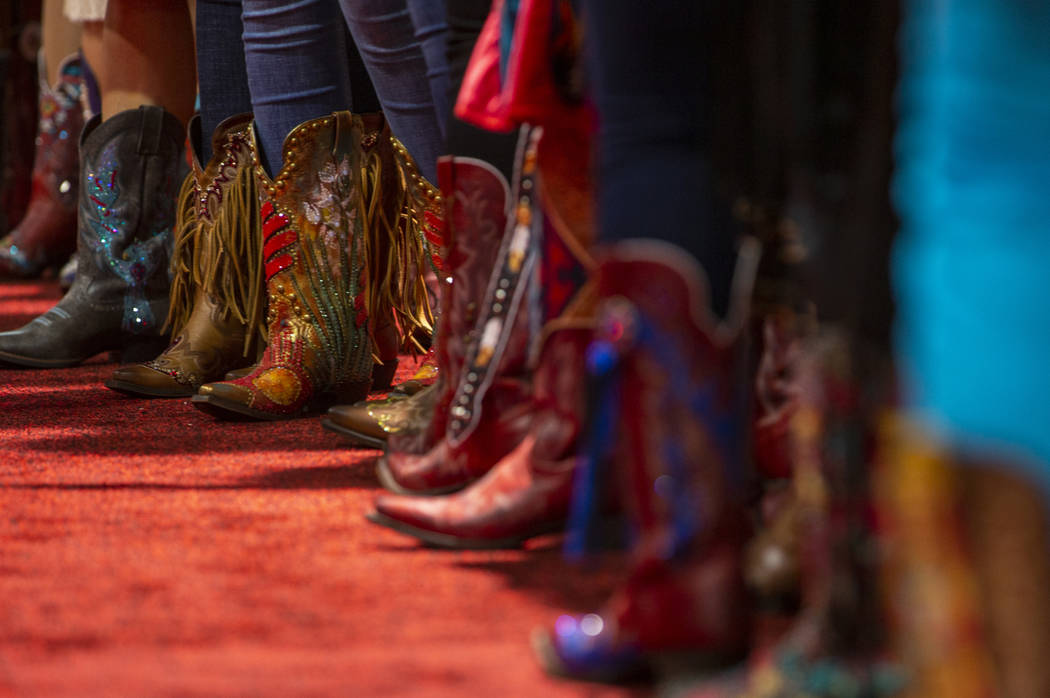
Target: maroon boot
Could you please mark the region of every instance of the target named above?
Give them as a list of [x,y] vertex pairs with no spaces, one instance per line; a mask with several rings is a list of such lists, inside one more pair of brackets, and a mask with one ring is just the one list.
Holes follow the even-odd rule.
[[443,497],[381,496],[376,500],[376,511],[368,517],[371,521],[415,537],[428,544],[442,547],[479,549],[516,547],[533,537],[562,529],[568,514],[583,406],[583,384],[581,380],[585,350],[592,334],[592,328],[582,326],[555,330],[546,340],[534,378],[532,402],[532,419],[528,435],[483,477],[463,491]]
[[76,248],[77,202],[79,175],[78,139],[86,120],[82,99],[83,81],[81,60],[72,54],[60,66],[58,83],[52,87],[41,84],[39,110],[39,123],[32,177],[32,193],[25,215],[13,230],[0,243],[0,276],[35,277],[47,267],[62,264]]
[[[645,240],[618,243],[602,262],[599,273],[601,302],[595,346],[589,351],[588,368],[602,384],[602,392],[593,399],[599,413],[590,417],[609,437],[609,480],[622,483],[624,504],[638,531],[628,580],[601,611],[581,617],[561,616],[552,631],[537,632],[533,643],[542,664],[550,673],[588,680],[619,681],[646,673],[664,662],[719,663],[741,656],[747,647],[749,622],[741,562],[748,527],[735,480],[744,466],[747,416],[747,394],[743,358],[747,302],[758,256],[757,245],[749,240],[742,245],[731,308],[726,322],[717,322],[710,312],[703,272],[687,253],[665,242]],[[588,457],[587,469],[601,467],[602,460]],[[585,492],[574,496],[578,502],[588,500]]]
[[528,432],[533,415],[530,350],[539,330],[547,321],[567,313],[584,284],[585,273],[568,240],[574,236],[548,209],[539,156],[544,129],[531,127],[521,133],[513,191],[514,204],[485,293],[471,298],[480,301],[480,314],[473,328],[475,338],[470,342],[448,408],[444,438],[423,455],[410,454],[390,449],[376,470],[382,485],[396,492],[433,495],[455,491],[482,477],[522,442]]

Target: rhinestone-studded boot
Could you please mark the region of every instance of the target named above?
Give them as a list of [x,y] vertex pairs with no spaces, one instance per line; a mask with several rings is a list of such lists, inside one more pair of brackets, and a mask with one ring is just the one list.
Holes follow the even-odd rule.
[[79,181],[79,162],[77,141],[85,123],[84,90],[81,60],[72,54],[61,63],[57,85],[49,86],[41,79],[39,98],[39,123],[32,179],[32,194],[24,218],[0,243],[0,276],[36,277],[44,268],[65,262],[76,248],[77,200]]
[[[634,677],[667,662],[719,662],[734,659],[746,650],[749,619],[740,565],[747,523],[734,481],[744,466],[747,391],[742,362],[746,308],[758,250],[750,240],[742,245],[732,306],[724,323],[717,324],[709,311],[704,273],[684,250],[656,240],[618,242],[602,262],[599,273],[601,299],[595,344],[589,349],[588,368],[595,378],[591,440],[601,449],[589,455],[574,495],[574,526],[589,514],[581,504],[598,500],[588,483],[620,482],[624,501],[637,532],[629,578],[601,612],[578,618],[563,615],[552,632],[537,632],[533,641],[541,662],[549,672],[578,679],[612,681]],[[611,468],[606,475],[594,469]]]
[[190,397],[205,382],[221,380],[227,371],[251,364],[257,357],[257,346],[262,338],[264,302],[259,265],[259,203],[251,149],[251,114],[243,114],[223,120],[212,136],[212,158],[202,167],[198,155],[202,138],[199,116],[192,120],[188,133],[193,153],[192,168],[181,193],[177,219],[171,300],[168,323],[175,336],[170,346],[159,356],[147,362],[121,367],[105,382],[108,388],[138,396],[155,397]]
[[336,402],[351,402],[365,398],[372,383],[373,361],[367,307],[366,217],[361,160],[364,127],[359,116],[338,112],[298,125],[285,139],[283,167],[272,180],[257,163],[256,170],[262,196],[261,221],[263,267],[268,301],[268,346],[252,371],[243,378],[204,384],[193,398],[194,406],[219,418],[287,419]]
[[445,279],[440,297],[441,309],[435,334],[434,354],[438,367],[437,379],[431,386],[409,398],[392,403],[383,401],[333,407],[323,422],[324,426],[363,446],[381,448],[389,441],[391,453],[424,454],[444,436],[449,407],[478,314],[479,303],[495,262],[506,225],[510,188],[501,173],[486,162],[472,158],[444,157],[438,161],[438,176],[448,216],[443,222],[437,212],[424,210],[424,231],[434,246],[444,242],[446,252],[443,264]]
[[167,344],[160,331],[168,310],[169,279],[168,268],[178,188],[184,177],[183,129],[176,118],[158,106],[144,106],[117,114],[103,122],[97,115],[86,125],[80,140],[81,176],[78,218],[78,273],[72,288],[55,307],[18,330],[0,333],[0,362],[31,367],[58,367],[75,365],[106,350],[120,350],[124,360],[141,360],[156,354]]

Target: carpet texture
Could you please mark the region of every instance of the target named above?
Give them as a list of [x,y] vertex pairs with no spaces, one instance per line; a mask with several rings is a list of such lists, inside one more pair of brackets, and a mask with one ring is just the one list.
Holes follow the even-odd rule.
[[[624,689],[584,686],[545,678],[530,656],[528,633],[566,611],[587,611],[600,603],[621,572],[614,560],[584,571],[562,561],[557,539],[545,539],[527,551],[452,553],[426,549],[363,520],[378,487],[373,472],[376,451],[350,449],[311,418],[281,423],[219,423],[192,408],[186,400],[137,400],[110,391],[101,384],[115,366],[101,356],[78,368],[45,371],[0,369],[0,696],[566,696],[635,696]],[[52,283],[0,283],[0,330],[16,328],[51,307],[61,295]]]

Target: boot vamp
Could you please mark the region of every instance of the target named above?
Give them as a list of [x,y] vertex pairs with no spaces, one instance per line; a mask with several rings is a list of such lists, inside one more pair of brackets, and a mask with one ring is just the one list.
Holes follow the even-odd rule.
[[351,405],[342,405],[331,408],[328,413],[329,418],[338,425],[353,431],[385,440],[392,434],[425,428],[433,411],[436,400],[436,391],[432,386],[411,396],[403,395],[393,395],[387,399]]
[[568,511],[572,479],[570,466],[542,471],[535,469],[532,463],[533,442],[528,438],[482,478],[462,492],[442,497],[409,497],[393,495],[380,497],[375,504],[378,512],[418,528],[463,538],[496,539],[520,536],[564,521]]
[[71,291],[59,304],[21,328],[12,331],[0,333],[0,359],[3,354],[41,361],[58,362],[79,362],[105,350],[119,348],[122,337],[120,329],[123,310],[118,307],[97,306]]

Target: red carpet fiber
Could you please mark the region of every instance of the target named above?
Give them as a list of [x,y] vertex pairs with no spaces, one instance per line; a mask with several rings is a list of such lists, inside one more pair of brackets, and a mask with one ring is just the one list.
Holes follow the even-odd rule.
[[[311,418],[281,423],[219,423],[190,407],[187,400],[135,400],[108,390],[101,383],[114,367],[101,355],[82,367],[48,371],[0,369],[0,696],[543,696],[625,696],[624,690],[584,686],[545,678],[530,656],[528,633],[566,610],[587,610],[600,601],[617,577],[613,564],[585,572],[562,561],[557,538],[541,541],[529,551],[454,553],[426,549],[363,520],[378,487],[373,472],[376,451],[350,449]],[[0,283],[0,329],[13,329],[42,313],[60,297],[56,286],[48,283]]]

